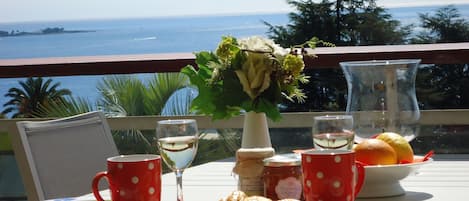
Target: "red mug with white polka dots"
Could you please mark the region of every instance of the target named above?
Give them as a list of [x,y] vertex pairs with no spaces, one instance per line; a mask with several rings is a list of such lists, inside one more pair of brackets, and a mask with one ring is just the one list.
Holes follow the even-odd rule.
[[101,178],[105,177],[108,180],[111,194],[111,200],[116,201],[160,201],[161,195],[161,159],[159,155],[143,154],[138,154],[134,155],[125,155],[108,158],[107,163],[108,170],[106,171],[97,173],[92,182],[92,190],[94,195],[98,201],[102,201],[104,200],[99,193],[98,185]]
[[365,174],[363,166],[360,164],[355,162],[355,154],[353,151],[343,150],[312,150],[301,154],[303,179],[303,191],[306,201],[354,201],[363,184]]

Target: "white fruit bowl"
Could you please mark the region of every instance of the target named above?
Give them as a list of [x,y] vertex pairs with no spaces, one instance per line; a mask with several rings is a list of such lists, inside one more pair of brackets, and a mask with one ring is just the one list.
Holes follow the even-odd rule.
[[[406,164],[386,165],[379,165],[365,166],[365,180],[361,190],[357,196],[359,198],[366,198],[385,197],[396,196],[405,194],[405,191],[401,185],[399,181],[403,179],[412,174],[416,174],[418,169],[425,164],[431,163],[434,159],[430,158],[428,160],[421,162],[415,162]],[[414,156],[417,161],[421,160],[424,156]]]

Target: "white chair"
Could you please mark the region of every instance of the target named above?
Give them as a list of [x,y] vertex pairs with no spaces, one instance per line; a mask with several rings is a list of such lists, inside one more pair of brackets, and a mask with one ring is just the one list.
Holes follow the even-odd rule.
[[21,121],[17,122],[17,134],[11,135],[15,153],[22,176],[28,198],[28,200],[45,200],[49,199],[83,195],[91,192],[91,183],[92,179],[96,173],[107,169],[106,158],[118,155],[118,151],[111,134],[110,129],[102,112],[90,112],[83,114],[54,120],[42,121]]

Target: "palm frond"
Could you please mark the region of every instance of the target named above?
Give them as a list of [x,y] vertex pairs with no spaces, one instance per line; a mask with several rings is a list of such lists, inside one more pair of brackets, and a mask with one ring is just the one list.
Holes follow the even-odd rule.
[[102,98],[98,102],[99,107],[106,111],[115,115],[121,116],[125,116],[146,115],[148,110],[145,108],[144,99],[146,99],[145,94],[145,87],[141,80],[134,76],[124,75],[120,75],[118,76],[109,76],[104,78],[102,82],[99,82],[97,87],[101,94]]
[[190,114],[190,108],[192,101],[197,95],[198,91],[196,89],[189,87],[185,87],[174,92],[169,98],[164,106],[162,112],[161,110],[161,115],[167,116],[171,116],[186,115]]
[[120,151],[120,154],[124,154],[145,153],[155,153],[156,151],[156,147],[154,150],[150,142],[143,134],[140,130],[134,129],[130,129],[128,130],[119,131],[115,131],[112,133],[115,142]]
[[47,105],[41,105],[36,113],[34,113],[34,116],[39,117],[65,117],[83,113],[94,111],[95,109],[92,103],[86,99],[78,97],[76,98],[70,96],[60,100],[51,102]]
[[[97,86],[98,90],[101,94],[101,98],[98,101],[98,109],[103,110],[107,116],[126,116],[159,115],[163,110],[167,111],[166,114],[187,114],[189,106],[190,97],[195,97],[194,92],[185,88],[190,85],[188,79],[185,75],[178,73],[163,73],[155,74],[149,81],[147,85],[135,76],[128,75],[106,76]],[[156,151],[151,145],[151,139],[146,137],[148,135],[143,131],[131,129],[130,130],[118,131],[113,132],[114,139],[122,154],[133,153],[152,153]],[[155,135],[152,131],[150,135]]]
[[149,99],[145,103],[147,107],[152,114],[161,114],[166,104],[172,95],[177,91],[190,85],[189,79],[186,75],[179,73],[158,73],[150,80],[149,84],[148,95],[147,93]]

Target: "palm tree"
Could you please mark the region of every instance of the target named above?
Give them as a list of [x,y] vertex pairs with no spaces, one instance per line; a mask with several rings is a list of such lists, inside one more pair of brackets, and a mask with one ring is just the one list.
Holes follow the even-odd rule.
[[66,89],[58,89],[60,82],[52,83],[52,79],[48,79],[44,82],[42,77],[34,78],[30,77],[25,81],[18,81],[22,88],[18,88],[14,87],[9,89],[9,91],[4,96],[12,98],[6,103],[2,106],[6,107],[1,113],[5,115],[12,112],[16,112],[12,116],[13,118],[22,117],[36,117],[41,107],[47,107],[55,102],[62,101],[63,97],[67,95],[71,95],[70,90]]
[[[166,115],[188,114],[190,102],[194,98],[186,95],[185,93],[186,101],[179,101],[181,95],[180,91],[188,91],[189,81],[185,75],[178,73],[162,73],[154,75],[149,81],[147,85],[136,76],[126,75],[111,76],[104,78],[102,82],[98,83],[97,88],[101,94],[101,98],[98,102],[98,108],[102,110],[109,116],[133,116],[156,115],[160,115],[164,110],[169,111]],[[154,131],[144,131],[133,129],[113,133],[116,143],[120,148],[123,153],[130,152],[139,152],[154,153],[156,150],[152,144],[154,135]],[[179,111],[179,113],[170,113],[175,111]]]
[[98,88],[102,97],[98,102],[98,107],[107,113],[112,116],[132,116],[155,115],[160,115],[166,111],[166,115],[180,115],[189,114],[189,106],[192,99],[196,95],[194,91],[190,86],[189,79],[185,75],[178,73],[160,73],[153,76],[149,81],[147,85],[138,78],[134,76],[124,75],[106,77],[102,82],[98,83]]
[[[40,107],[39,114],[44,117],[63,117],[86,112],[98,109],[104,111],[107,116],[117,117],[124,116],[165,115],[165,116],[186,115],[190,113],[189,109],[192,99],[197,96],[197,91],[191,87],[187,76],[179,73],[160,73],[152,76],[149,80],[145,81],[136,76],[130,75],[125,75],[107,76],[99,83],[97,87],[102,97],[94,104],[83,98],[68,97],[50,104],[50,107]],[[199,143],[199,149],[202,154],[199,154],[193,164],[197,164],[213,160],[224,158],[233,155],[235,151],[240,145],[240,140],[239,135],[235,135],[237,131],[224,129],[216,131],[220,134],[220,139],[216,140],[202,139],[206,133],[202,133]],[[155,135],[154,130],[146,131],[134,129],[129,130],[113,131],[113,136],[121,154],[142,153],[154,153],[157,151],[153,142]]]

